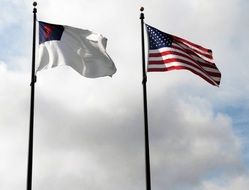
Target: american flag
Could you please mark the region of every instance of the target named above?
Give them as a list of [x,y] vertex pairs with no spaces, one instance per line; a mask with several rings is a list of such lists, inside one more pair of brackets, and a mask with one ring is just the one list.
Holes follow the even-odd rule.
[[221,78],[221,74],[213,61],[212,51],[198,45],[176,36],[165,33],[157,29],[146,24],[147,31],[149,40],[149,52],[147,72],[155,72],[186,69],[198,75],[211,84],[217,86],[219,86]]

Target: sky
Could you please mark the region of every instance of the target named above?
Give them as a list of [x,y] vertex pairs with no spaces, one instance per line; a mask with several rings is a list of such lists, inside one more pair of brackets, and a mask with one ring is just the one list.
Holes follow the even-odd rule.
[[[123,1],[111,0],[38,0],[38,20],[86,29],[99,33],[108,38],[107,51],[117,67],[117,73],[111,77],[92,79],[85,78],[67,66],[37,72],[37,78],[35,102],[33,184],[33,189],[66,190],[70,189],[77,190],[87,189],[96,190],[140,190],[145,188],[144,128],[143,117],[141,44],[139,10],[142,5],[145,9],[145,22],[165,32],[176,35],[213,50],[215,62],[222,74],[220,88],[212,86],[204,80],[188,71],[175,71],[160,73],[148,73],[148,102],[152,190],[247,190],[249,185],[249,117],[249,78],[248,72],[249,48],[248,44],[249,24],[249,2],[245,0],[153,0],[127,0]],[[31,55],[32,49],[32,0],[0,0],[0,122],[0,189],[9,190],[26,189],[29,122]]]

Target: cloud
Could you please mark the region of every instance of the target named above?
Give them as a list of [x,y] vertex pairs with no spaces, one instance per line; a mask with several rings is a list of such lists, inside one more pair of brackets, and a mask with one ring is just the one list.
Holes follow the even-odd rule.
[[[34,179],[34,188],[39,189],[49,188],[54,189],[66,189],[70,188],[79,189],[86,188],[101,189],[137,189],[144,185],[144,161],[142,104],[140,96],[134,96],[134,92],[129,92],[115,88],[116,82],[110,78],[91,80],[83,78],[68,68],[61,68],[39,74],[37,85],[35,124]],[[243,173],[244,167],[240,159],[240,140],[233,133],[230,118],[222,113],[214,113],[212,106],[206,99],[194,96],[179,98],[178,89],[165,88],[165,92],[171,89],[172,93],[168,93],[163,96],[154,96],[149,102],[150,118],[152,183],[154,188],[170,187],[177,190],[183,187],[194,187],[205,179],[215,171],[222,176],[226,173]],[[11,139],[1,138],[8,144],[9,152],[2,146],[2,150],[6,152],[6,159],[14,153],[12,164],[7,159],[2,167],[3,172],[7,170],[14,171],[14,166],[20,164],[15,178],[20,182],[13,184],[12,188],[25,185],[23,173],[25,173],[26,155],[28,116],[29,88],[23,81],[28,81],[27,76],[9,70],[1,63],[1,75],[9,83],[8,87],[2,81],[1,85],[7,87],[0,93],[8,99],[1,99],[1,107],[8,107],[9,110],[2,113],[1,129],[5,134],[14,134],[15,141],[11,143]],[[158,106],[158,102],[162,102],[167,99],[167,106]],[[0,184],[8,189],[10,184],[7,179],[5,184]],[[66,71],[68,75],[64,78],[65,82],[60,80]],[[17,113],[14,121],[11,113]],[[11,105],[7,100],[15,100]],[[100,83],[102,84],[97,88],[93,88]],[[117,101],[117,97],[121,97],[121,101]],[[78,86],[72,86],[77,81]],[[126,93],[125,98],[120,95]],[[14,90],[13,94],[8,92]],[[113,89],[111,94],[109,89]]]
[[[243,164],[240,159],[240,143],[237,137],[233,134],[230,118],[221,113],[215,114],[210,104],[203,99],[198,97],[192,97],[184,99],[180,98],[175,94],[170,94],[161,99],[157,99],[155,102],[163,102],[163,99],[168,101],[167,107],[157,111],[158,107],[151,110],[151,118],[155,118],[151,121],[152,145],[152,160],[155,160],[154,164],[154,178],[156,186],[159,190],[163,187],[169,187],[172,189],[180,189],[194,186],[210,175],[217,172],[222,176],[226,173],[243,172],[244,169]],[[155,103],[152,105],[159,106]],[[194,106],[192,102],[195,102]]]
[[[106,1],[38,1],[38,19],[89,29],[101,33],[109,39],[107,51],[116,63],[118,71],[112,78],[90,79],[83,78],[68,67],[58,68],[39,72],[36,87],[34,164],[34,189],[109,189],[140,189],[145,187],[144,166],[143,108],[142,102],[140,30],[139,9],[142,3],[145,8],[146,22],[167,32],[176,34],[202,44],[213,49],[217,65],[223,73],[221,88],[214,88],[198,77],[186,71],[163,73],[148,73],[148,97],[152,185],[153,189],[191,190],[200,189],[204,190],[243,189],[248,186],[247,168],[244,162],[246,142],[237,130],[243,130],[236,121],[247,118],[248,99],[244,97],[248,90],[247,69],[248,49],[245,36],[248,30],[246,19],[248,3],[239,0],[221,1],[157,1],[157,3],[149,1],[139,2],[129,1],[119,2],[110,0]],[[24,189],[26,184],[27,140],[29,122],[30,72],[32,24],[32,2],[27,0],[23,4],[18,1],[3,1],[7,9],[2,11],[3,19],[0,25],[0,35],[6,41],[17,41],[16,45],[8,45],[6,49],[1,49],[0,76],[0,116],[0,149],[2,153],[2,161],[0,165],[0,189]],[[6,33],[16,34],[14,38],[6,38]],[[17,25],[20,29],[14,33]],[[17,13],[10,11],[17,9]],[[247,119],[243,125],[247,125]]]
[[29,33],[32,29],[32,11],[27,15],[28,10],[23,1],[15,0],[6,1],[8,0],[1,0],[0,23],[0,28],[1,44],[2,48],[0,50],[0,59],[7,64],[9,68],[14,69],[25,69],[27,63],[27,59],[29,59],[31,52],[31,33]]
[[0,171],[1,180],[0,184],[0,188],[5,189],[11,189],[15,188],[18,189],[18,186],[23,186],[23,181],[25,181],[26,168],[27,150],[28,120],[28,116],[27,114],[29,110],[28,105],[28,84],[26,84],[27,76],[18,72],[9,71],[6,66],[2,61],[0,64],[0,76],[1,74],[0,83],[0,104],[1,108],[0,115],[0,128],[1,132],[0,137],[0,151],[2,152],[1,156]]
[[203,190],[235,190],[233,189],[239,190],[243,190],[247,189],[249,184],[249,180],[247,175],[243,175],[236,177],[233,179],[228,179],[222,180],[223,182],[222,184],[221,182],[218,184],[208,182],[204,182],[203,185]]

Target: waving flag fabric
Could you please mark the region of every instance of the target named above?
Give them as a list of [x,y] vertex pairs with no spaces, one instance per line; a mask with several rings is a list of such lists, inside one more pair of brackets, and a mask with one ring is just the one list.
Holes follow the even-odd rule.
[[63,65],[67,65],[71,67],[76,71],[82,75],[89,78],[94,78],[106,76],[112,76],[116,72],[116,68],[112,60],[106,52],[107,39],[100,35],[87,30],[80,29],[68,26],[58,25],[43,22],[39,22],[39,56],[38,60],[39,64],[37,70],[38,71],[45,69]]
[[151,26],[146,25],[149,41],[149,48],[148,69],[147,67],[148,72],[156,72],[185,69],[190,71],[198,75],[204,79],[212,85],[219,86],[221,78],[221,74],[213,61],[212,51],[198,45],[176,36],[165,33]]

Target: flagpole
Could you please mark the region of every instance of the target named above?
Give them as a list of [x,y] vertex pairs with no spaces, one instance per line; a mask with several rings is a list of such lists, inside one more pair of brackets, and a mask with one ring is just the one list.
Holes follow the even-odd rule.
[[33,38],[32,57],[32,62],[31,81],[31,85],[30,83],[31,89],[30,110],[30,119],[29,138],[28,157],[27,179],[27,190],[32,190],[32,174],[33,156],[33,141],[34,115],[34,108],[35,90],[35,84],[36,80],[35,69],[35,58],[36,52],[35,48],[36,44],[36,18],[37,8],[36,10],[37,3],[35,2],[33,2],[33,7],[34,5],[33,12]]
[[144,8],[142,7],[140,8],[141,14],[140,12],[141,26],[141,32],[142,40],[141,38],[142,44],[142,62],[143,78],[142,82],[143,86],[143,94],[144,112],[144,125],[145,143],[145,162],[146,180],[146,190],[151,190],[151,183],[150,164],[150,160],[149,143],[149,139],[148,120],[147,101],[147,90],[146,86],[147,82],[147,78],[145,62],[145,54],[144,35],[144,12],[143,14]]

